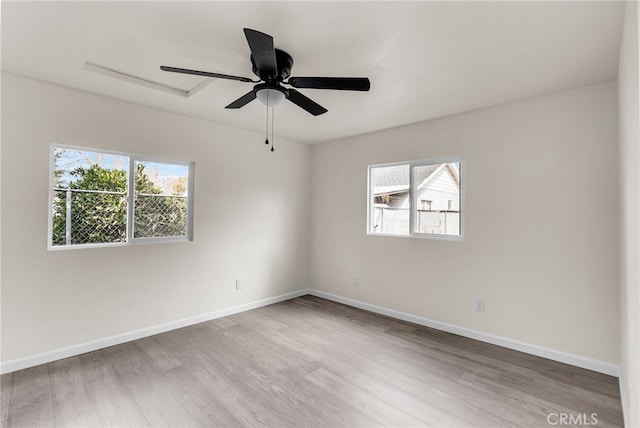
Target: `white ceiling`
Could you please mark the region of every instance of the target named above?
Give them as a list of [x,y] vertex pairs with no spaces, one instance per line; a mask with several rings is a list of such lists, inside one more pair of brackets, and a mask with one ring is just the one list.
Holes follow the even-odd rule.
[[160,65],[197,69],[253,78],[249,57],[249,50],[242,29],[248,27],[273,35],[276,47],[289,52],[295,61],[291,76],[368,76],[371,81],[371,92],[356,92],[303,89],[299,90],[329,110],[327,114],[314,117],[287,101],[276,108],[275,136],[306,143],[332,140],[576,87],[616,79],[624,3],[615,2],[169,2],[2,2],[2,70],[131,102],[263,133],[265,124],[265,107],[256,100],[239,110],[228,110],[223,107],[251,89],[250,83],[216,79],[188,98],[109,77],[83,69],[85,61],[187,91],[205,82],[205,78],[161,72]]

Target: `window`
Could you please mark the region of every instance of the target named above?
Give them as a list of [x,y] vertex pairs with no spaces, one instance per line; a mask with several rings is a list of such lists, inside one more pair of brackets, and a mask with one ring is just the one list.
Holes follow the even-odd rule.
[[368,234],[399,236],[430,237],[453,239],[462,237],[461,196],[461,161],[457,159],[437,159],[389,164],[369,165]]
[[192,240],[192,226],[193,162],[158,162],[130,155],[63,146],[52,146],[49,229],[49,249],[86,247],[177,240]]
[[429,200],[421,200],[421,209],[430,211],[433,201]]

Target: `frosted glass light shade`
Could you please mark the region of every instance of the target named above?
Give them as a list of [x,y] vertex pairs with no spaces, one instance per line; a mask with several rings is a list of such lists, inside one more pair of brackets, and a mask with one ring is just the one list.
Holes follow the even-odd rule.
[[[259,101],[264,104],[272,107],[277,105],[282,102],[285,98],[285,94],[279,90],[273,89],[261,89],[257,91],[256,95]],[[267,101],[267,96],[268,98],[268,104]]]

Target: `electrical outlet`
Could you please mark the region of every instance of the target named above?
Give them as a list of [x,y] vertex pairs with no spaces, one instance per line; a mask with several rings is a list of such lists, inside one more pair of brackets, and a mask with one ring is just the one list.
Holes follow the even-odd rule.
[[474,301],[474,307],[475,311],[483,313],[485,312],[485,303],[484,299],[479,298],[475,298]]
[[352,285],[354,286],[358,286],[360,285],[360,281],[358,276],[354,276],[352,281]]
[[236,290],[241,290],[242,288],[242,284],[240,280],[241,279],[236,279],[235,286]]

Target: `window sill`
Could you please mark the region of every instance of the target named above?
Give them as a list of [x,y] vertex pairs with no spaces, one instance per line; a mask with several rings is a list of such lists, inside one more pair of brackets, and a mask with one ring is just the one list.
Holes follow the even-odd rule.
[[453,235],[431,234],[395,234],[381,233],[367,232],[367,236],[380,237],[405,238],[422,239],[429,240],[452,241],[462,241],[464,237],[463,235]]

